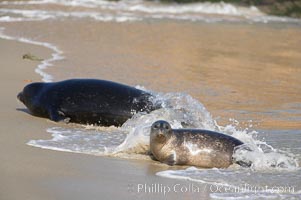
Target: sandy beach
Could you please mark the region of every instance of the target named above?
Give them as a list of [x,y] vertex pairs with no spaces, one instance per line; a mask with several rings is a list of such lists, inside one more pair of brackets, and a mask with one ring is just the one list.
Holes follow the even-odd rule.
[[[32,81],[40,81],[41,77],[34,72],[38,61],[22,60],[22,55],[29,52],[41,58],[48,58],[52,52],[45,48],[13,41],[0,39],[0,49],[1,53],[0,58],[4,67],[0,79],[2,87],[1,138],[1,152],[0,156],[1,162],[0,168],[1,174],[1,180],[0,197],[7,200],[24,199],[32,200],[49,199],[127,199],[166,199],[167,197],[172,199],[193,198],[209,198],[209,190],[208,185],[204,184],[193,183],[193,187],[200,189],[196,192],[180,192],[180,186],[187,188],[191,186],[191,182],[185,181],[161,178],[155,175],[159,171],[170,169],[182,169],[177,167],[173,168],[150,161],[131,160],[87,155],[45,150],[25,145],[30,139],[45,139],[49,138],[45,130],[50,126],[55,126],[56,124],[48,120],[40,118],[34,117],[25,112],[24,107],[16,98],[17,93],[22,89],[25,84]],[[159,187],[168,187],[176,191],[171,191],[164,195],[164,189]],[[138,187],[142,187],[146,186],[149,189],[143,190]]]
[[[153,184],[160,184],[172,186],[176,184],[188,184],[188,182],[161,178],[155,175],[156,172],[168,169],[168,167],[151,161],[128,160],[113,158],[45,150],[25,145],[29,140],[34,139],[49,138],[45,130],[48,127],[56,124],[45,119],[33,117],[24,111],[24,107],[16,98],[17,93],[30,81],[40,81],[41,77],[34,72],[38,61],[33,61],[23,60],[21,55],[30,52],[42,58],[48,58],[51,52],[48,49],[18,42],[0,39],[0,59],[3,67],[0,80],[2,85],[1,126],[1,132],[0,157],[1,161],[0,170],[0,199],[13,200],[20,199],[29,200],[76,199],[80,200],[85,199],[150,199],[154,198],[159,199],[167,198],[160,192],[138,192],[138,184],[148,184],[150,187]],[[177,199],[194,196],[206,196],[206,192],[197,193],[183,193],[179,194],[174,192],[169,193],[167,197]],[[200,188],[205,189],[201,184]]]
[[203,103],[213,116],[218,117],[218,122],[224,125],[229,123],[228,118],[238,119],[242,123],[247,123],[251,120],[260,128],[267,129],[295,129],[299,127],[298,117],[300,113],[290,113],[289,110],[294,109],[295,104],[300,97],[300,70],[299,63],[301,62],[300,47],[301,40],[297,36],[301,34],[300,29],[293,27],[279,27],[270,25],[266,27],[262,25],[187,23],[167,22],[137,23],[107,23],[88,21],[69,21],[56,22],[55,28],[51,26],[52,22],[43,22],[11,23],[6,25],[5,33],[17,37],[21,36],[15,30],[39,41],[46,41],[59,45],[67,59],[56,63],[54,67],[44,70],[53,76],[57,81],[70,78],[85,77],[111,80],[134,86],[140,85],[152,90],[162,92],[186,92]]
[[[195,12],[195,7],[206,10],[208,5],[199,4],[183,8],[179,5],[167,7],[156,2],[123,0],[119,3],[102,1],[74,1],[78,4],[72,4],[68,1],[0,2],[0,35],[10,37],[16,40],[0,39],[1,89],[0,191],[0,199],[7,200],[25,199],[32,200],[64,199],[68,200],[131,199],[217,199],[241,197],[248,199],[248,197],[283,199],[286,195],[299,198],[301,191],[300,175],[301,153],[300,148],[301,136],[300,132],[301,108],[301,37],[301,21],[286,18],[276,19],[270,16],[263,16],[252,10],[237,9],[243,14],[238,16],[230,14],[229,5],[221,4],[209,6],[214,13],[207,14]],[[184,115],[188,122],[198,119],[196,128],[215,122],[228,134],[232,134],[257,144],[258,154],[249,156],[258,163],[252,170],[238,169],[232,166],[228,169],[214,170],[193,169],[179,173],[185,167],[170,167],[151,160],[147,156],[138,154],[129,157],[140,156],[144,159],[132,159],[103,156],[94,156],[99,147],[97,134],[101,136],[105,130],[94,128],[90,131],[75,125],[57,123],[30,115],[23,104],[15,98],[27,83],[43,80],[35,71],[40,62],[21,58],[26,53],[48,61],[49,66],[42,70],[46,75],[50,75],[53,82],[71,78],[90,78],[105,79],[143,88],[165,95],[170,94],[169,101],[176,100],[170,112],[159,114],[158,118],[166,117],[177,122],[179,113]],[[255,186],[293,185],[298,191],[276,194],[269,192],[229,193],[229,191],[217,190],[217,185],[228,186],[240,186],[245,183]],[[56,126],[70,132],[65,138],[69,139],[74,134],[90,141],[82,144],[80,140],[72,140],[52,145],[53,138],[48,130]],[[179,174],[180,180],[173,177],[164,178],[155,174],[168,169]],[[143,121],[132,121],[140,136],[146,123],[150,123],[151,117]],[[33,140],[37,143],[42,140],[40,148],[26,144]],[[282,166],[294,167],[292,171],[283,173]],[[22,38],[27,43],[15,41]],[[214,11],[222,9],[222,15]],[[54,151],[57,146],[63,151]],[[62,58],[55,59],[54,53]],[[110,134],[115,131],[104,129]],[[39,45],[28,44],[34,41]],[[241,177],[241,181],[237,181],[237,176]]]

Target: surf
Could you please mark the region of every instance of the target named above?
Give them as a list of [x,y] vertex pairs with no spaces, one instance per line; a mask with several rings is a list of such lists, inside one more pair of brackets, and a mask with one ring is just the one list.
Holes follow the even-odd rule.
[[[270,16],[263,13],[257,8],[254,6],[246,7],[238,6],[228,3],[221,2],[213,3],[207,2],[183,4],[172,3],[168,4],[162,3],[158,1],[132,0],[111,1],[85,0],[34,0],[32,1],[6,1],[0,2],[0,5],[4,8],[0,8],[0,22],[36,21],[51,20],[56,20],[66,18],[75,18],[79,19],[84,18],[99,21],[110,22],[108,21],[121,22],[126,22],[146,20],[151,20],[166,19],[173,20],[196,21],[200,21],[210,23],[222,22],[241,23],[271,23],[275,22],[286,23],[294,23],[301,24],[300,20],[287,17]],[[55,9],[47,9],[46,5],[57,8]]]

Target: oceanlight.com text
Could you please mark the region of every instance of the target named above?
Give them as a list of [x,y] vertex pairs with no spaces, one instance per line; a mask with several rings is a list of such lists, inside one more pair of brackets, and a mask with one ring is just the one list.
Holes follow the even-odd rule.
[[211,193],[255,193],[253,194],[262,193],[275,193],[279,194],[286,193],[295,193],[295,186],[267,186],[269,185],[261,186],[257,186],[246,184],[241,185],[237,186],[233,186],[218,184],[196,184],[192,183],[184,184],[176,183],[172,185],[168,185],[159,183],[140,183],[136,184],[128,184],[128,191],[134,193],[155,194],[159,194],[166,195],[169,193],[201,193],[207,190]]

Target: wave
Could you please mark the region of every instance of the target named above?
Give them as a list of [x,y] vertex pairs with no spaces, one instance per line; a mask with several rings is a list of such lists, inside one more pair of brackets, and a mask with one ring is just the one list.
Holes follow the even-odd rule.
[[[121,16],[117,16],[110,14],[95,12],[74,12],[54,11],[36,10],[14,9],[0,9],[0,14],[5,15],[1,17],[0,18],[0,22],[10,22],[31,21],[36,21],[51,20],[67,18],[85,18],[94,20],[107,22],[108,21],[122,22],[129,21],[139,21],[139,18],[134,17],[129,14],[125,14]],[[14,15],[12,16],[7,16],[9,15]]]
[[[32,1],[6,1],[0,2],[0,5],[9,7],[10,6],[17,7],[13,9],[9,8],[0,8],[0,21],[9,22],[27,20],[36,20],[59,19],[68,17],[79,18],[88,18],[100,21],[114,21],[118,22],[135,21],[153,19],[170,19],[183,20],[213,22],[225,21],[236,22],[247,22],[251,23],[258,22],[264,23],[273,22],[282,22],[301,23],[299,19],[284,17],[268,16],[261,12],[255,6],[247,7],[235,6],[231,4],[222,2],[218,3],[213,3],[205,2],[201,3],[179,4],[164,4],[157,1],[131,0],[112,1],[96,0],[36,0]],[[57,5],[63,7],[58,11],[45,9],[44,5]],[[34,10],[23,8],[29,5],[33,5],[38,8]],[[67,9],[71,7],[80,9],[85,8],[84,11],[71,11],[74,9]],[[13,16],[16,14],[21,16]],[[22,7],[22,9],[16,9]]]

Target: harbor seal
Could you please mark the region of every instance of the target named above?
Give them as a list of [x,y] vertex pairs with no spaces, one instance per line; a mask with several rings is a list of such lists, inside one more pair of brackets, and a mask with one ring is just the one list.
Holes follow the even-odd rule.
[[168,122],[160,120],[152,124],[150,136],[150,151],[155,159],[169,165],[188,165],[197,166],[205,168],[225,168],[233,163],[232,155],[236,147],[243,144],[242,142],[235,138],[227,135],[211,131],[198,129],[172,129]]
[[40,82],[32,83],[24,87],[23,91],[18,94],[18,99],[25,104],[32,115],[40,117],[48,118],[54,121],[65,121],[83,124],[92,124],[105,126],[109,126],[113,125],[118,126],[122,125],[125,121],[133,116],[136,112],[149,112],[158,108],[151,100],[152,95],[144,91],[125,85],[105,80],[87,79],[72,79],[64,81],[49,83]]

